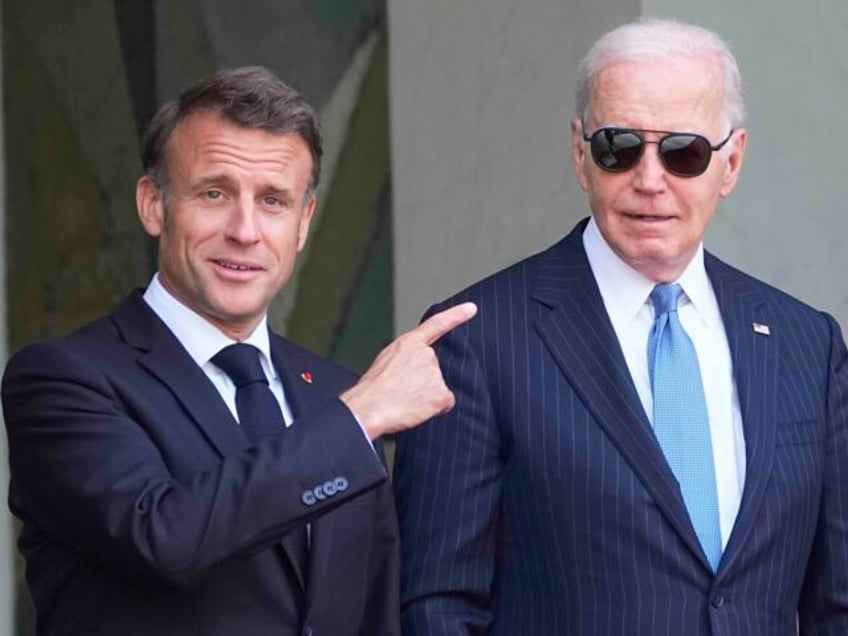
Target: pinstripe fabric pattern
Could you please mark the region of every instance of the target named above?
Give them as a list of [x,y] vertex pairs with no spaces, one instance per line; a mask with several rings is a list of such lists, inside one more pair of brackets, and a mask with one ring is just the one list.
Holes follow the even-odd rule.
[[[832,319],[708,256],[706,267],[720,303],[732,353],[748,449],[747,479],[739,514],[718,572],[713,576],[690,523],[678,489],[645,416],[582,250],[582,223],[559,244],[473,286],[445,304],[466,298],[479,303],[479,317],[446,337],[436,346],[444,373],[458,400],[452,412],[399,437],[394,478],[403,539],[404,634],[424,634],[700,636],[710,634],[776,636],[795,634],[798,609],[803,634],[848,634],[848,512],[846,407],[845,347]],[[753,322],[770,325],[771,336],[753,333]]]

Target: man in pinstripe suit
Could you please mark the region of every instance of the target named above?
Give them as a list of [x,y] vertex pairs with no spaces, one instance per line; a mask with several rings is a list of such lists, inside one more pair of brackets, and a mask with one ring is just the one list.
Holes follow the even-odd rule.
[[[848,444],[846,348],[834,319],[727,265],[702,249],[702,240],[719,199],[729,195],[737,182],[747,143],[738,68],[727,46],[711,31],[675,22],[651,20],[623,26],[600,38],[583,63],[572,130],[572,154],[579,184],[587,193],[592,214],[559,243],[467,289],[445,304],[467,299],[478,303],[479,319],[456,330],[436,345],[444,375],[456,396],[456,408],[423,427],[403,434],[398,442],[395,485],[402,527],[404,628],[406,634],[621,635],[652,636],[848,634]],[[667,282],[683,289],[674,313],[694,346],[708,418],[704,425],[715,480],[717,555],[710,559],[657,430],[647,343],[655,318],[652,289]]]

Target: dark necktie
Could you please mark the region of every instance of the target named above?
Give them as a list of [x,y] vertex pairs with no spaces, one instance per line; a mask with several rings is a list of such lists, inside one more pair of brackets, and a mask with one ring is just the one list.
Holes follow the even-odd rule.
[[708,413],[697,355],[693,344],[679,320],[677,306],[682,290],[678,284],[660,284],[650,293],[655,310],[655,322],[648,340],[648,361],[653,394],[654,430],[667,461],[679,484],[682,496],[700,543],[714,571],[718,568],[722,553],[718,503]]
[[279,403],[271,391],[259,358],[259,350],[254,346],[242,343],[237,343],[224,348],[212,358],[212,362],[223,370],[232,380],[236,387],[236,408],[240,424],[245,434],[252,443],[257,443],[268,437],[282,433],[286,429]]
[[[285,424],[279,403],[270,388],[259,358],[260,352],[256,347],[242,343],[237,343],[224,348],[212,358],[212,362],[223,370],[232,380],[236,386],[236,408],[240,424],[248,439],[254,444],[279,434],[286,430]],[[296,561],[305,581],[308,565],[308,542],[306,528],[302,527],[290,532],[285,538],[284,542],[290,554]]]

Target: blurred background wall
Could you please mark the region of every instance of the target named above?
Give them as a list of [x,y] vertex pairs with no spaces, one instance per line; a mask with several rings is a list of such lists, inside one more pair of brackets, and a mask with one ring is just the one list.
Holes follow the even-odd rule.
[[[2,357],[30,341],[62,334],[105,312],[134,287],[146,285],[155,268],[155,246],[142,232],[135,213],[134,187],[140,173],[139,142],[145,128],[160,104],[174,97],[187,85],[218,68],[264,64],[301,92],[318,111],[323,123],[326,154],[312,234],[294,278],[272,310],[272,324],[307,346],[359,371],[391,336],[393,321],[386,10],[383,0],[242,1],[238,0],[89,0],[80,3],[57,0],[5,0],[2,5],[3,122],[5,161],[5,293]],[[23,585],[23,567],[11,546],[16,529],[4,503],[0,513],[0,636],[34,634],[30,601]],[[5,495],[8,476],[4,434],[0,488]]]
[[[848,187],[841,171],[840,108],[848,99],[848,5],[840,0],[734,0],[387,0],[85,0],[4,0],[0,16],[4,178],[0,203],[6,257],[0,263],[5,312],[0,312],[0,357],[33,340],[63,333],[108,310],[132,287],[146,284],[154,269],[155,251],[136,221],[132,191],[140,170],[139,137],[156,108],[189,83],[214,69],[245,64],[265,64],[303,93],[322,115],[327,155],[312,236],[291,283],[271,311],[274,325],[312,349],[360,371],[395,331],[410,328],[431,303],[516,260],[553,243],[588,211],[572,173],[568,151],[576,67],[593,40],[609,28],[646,14],[676,17],[717,29],[738,53],[749,101],[749,152],[737,192],[721,208],[706,241],[710,250],[848,322],[848,286],[840,283],[848,262],[844,208]],[[12,542],[17,529],[4,506],[0,506],[0,636],[33,634],[31,610]],[[0,460],[0,493],[7,487],[7,464]]]

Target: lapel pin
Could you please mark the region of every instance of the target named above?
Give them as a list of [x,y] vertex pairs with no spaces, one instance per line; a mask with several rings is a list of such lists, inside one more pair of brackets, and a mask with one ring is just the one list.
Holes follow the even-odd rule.
[[770,327],[767,325],[755,322],[752,325],[754,333],[768,336],[770,333]]
[[313,384],[313,379],[312,374],[308,371],[303,371],[300,375],[303,381],[309,384]]

